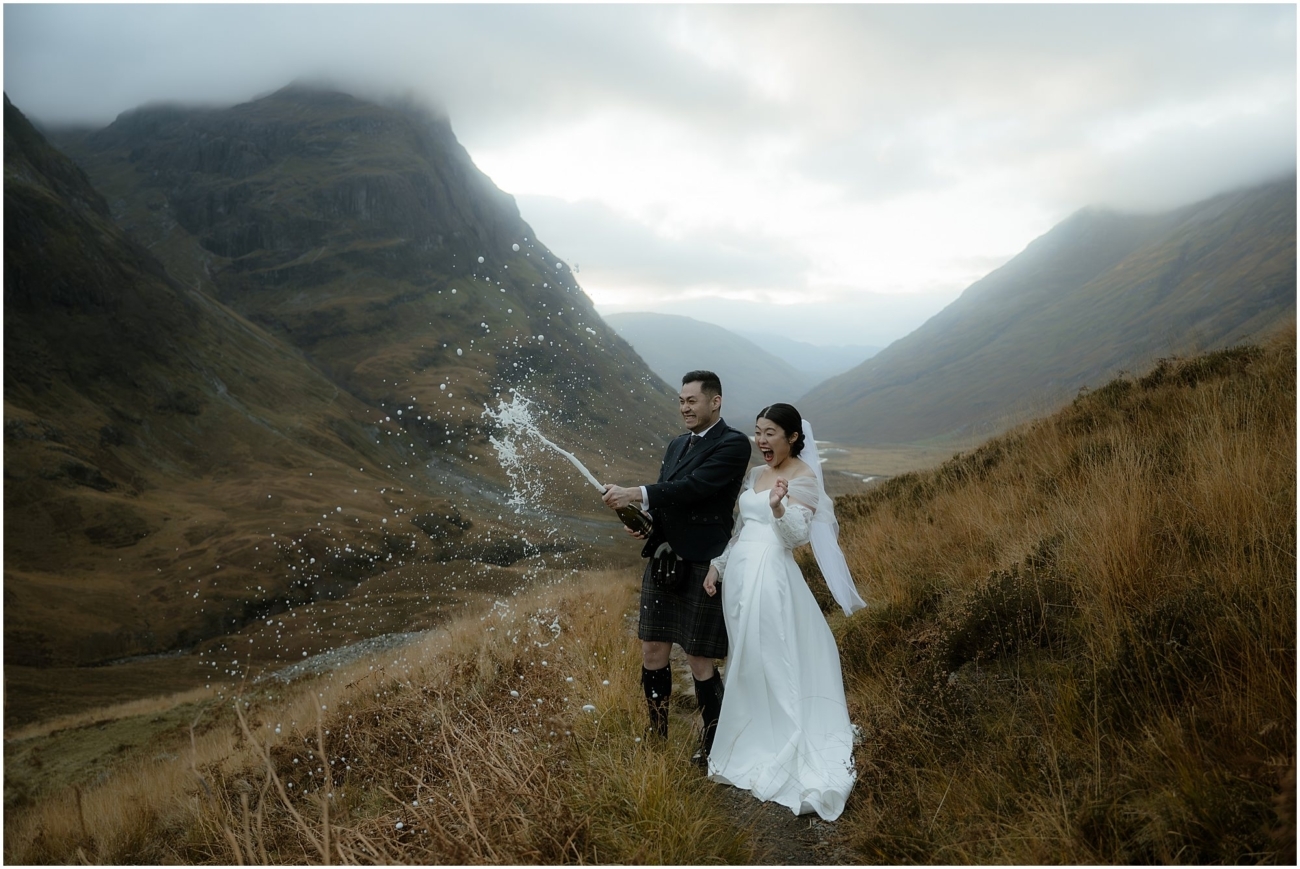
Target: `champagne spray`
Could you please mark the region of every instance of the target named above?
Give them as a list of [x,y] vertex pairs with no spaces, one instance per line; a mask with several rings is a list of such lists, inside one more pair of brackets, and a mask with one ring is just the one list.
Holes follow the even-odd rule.
[[[584,477],[594,487],[603,494],[606,487],[570,452],[560,447],[542,434],[538,428],[529,407],[530,402],[517,394],[509,405],[502,401],[496,412],[484,411],[507,429],[518,429],[530,435],[568,460]],[[652,519],[636,506],[628,506],[614,510],[626,527],[636,532],[649,536],[652,529]],[[492,439],[493,443],[500,447],[496,440]]]

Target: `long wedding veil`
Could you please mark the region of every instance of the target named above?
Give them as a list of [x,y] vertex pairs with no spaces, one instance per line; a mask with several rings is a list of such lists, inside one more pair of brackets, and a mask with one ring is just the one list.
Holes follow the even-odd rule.
[[832,595],[847,616],[868,605],[859,595],[838,542],[839,526],[834,513],[833,502],[826,491],[820,457],[810,424],[805,418],[802,422],[805,451],[812,449],[812,455],[804,458],[813,468],[819,488],[819,502],[810,527],[810,540],[815,558]]

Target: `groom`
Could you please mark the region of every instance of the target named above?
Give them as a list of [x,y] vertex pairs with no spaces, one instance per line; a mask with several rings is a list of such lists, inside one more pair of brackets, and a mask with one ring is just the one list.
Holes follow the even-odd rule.
[[666,739],[672,678],[669,659],[673,642],[684,648],[695,682],[696,696],[703,720],[701,747],[694,761],[706,765],[722,703],[722,682],[713,661],[727,656],[728,645],[720,596],[705,595],[702,585],[711,559],[722,553],[732,532],[733,510],[751,455],[750,439],[721,420],[722,389],[718,376],[710,371],[691,371],[683,377],[678,407],[689,433],[673,439],[666,451],[657,483],[636,487],[607,486],[603,501],[614,510],[630,504],[638,505],[653,518],[653,530],[641,554],[650,559],[643,574],[638,635],[642,642],[642,682],[648,706],[651,732]]

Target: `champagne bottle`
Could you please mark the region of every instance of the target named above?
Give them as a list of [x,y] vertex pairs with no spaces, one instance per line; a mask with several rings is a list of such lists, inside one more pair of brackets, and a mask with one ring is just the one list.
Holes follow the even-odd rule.
[[651,518],[639,508],[633,505],[628,505],[614,511],[626,527],[633,531],[649,537],[653,528]]

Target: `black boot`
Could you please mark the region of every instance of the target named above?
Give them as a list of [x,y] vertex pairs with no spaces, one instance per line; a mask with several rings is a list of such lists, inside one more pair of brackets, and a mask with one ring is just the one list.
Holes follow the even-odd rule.
[[672,688],[672,677],[670,665],[658,670],[649,670],[642,666],[642,683],[647,702],[650,722],[648,733],[666,739],[668,734],[669,700]]
[[701,732],[700,747],[693,760],[698,765],[707,769],[708,758],[712,748],[723,700],[723,684],[720,674],[716,671],[709,680],[694,680],[697,702],[702,715],[703,727]]

